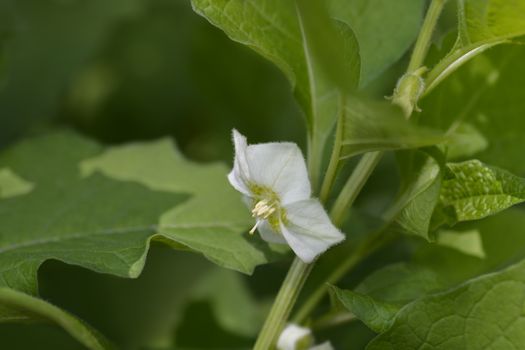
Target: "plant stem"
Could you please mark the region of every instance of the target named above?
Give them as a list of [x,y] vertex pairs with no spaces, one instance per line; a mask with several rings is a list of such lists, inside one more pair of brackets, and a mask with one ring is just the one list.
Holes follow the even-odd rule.
[[342,223],[345,215],[349,208],[353,203],[372,172],[382,157],[384,152],[370,152],[363,155],[350,177],[347,181],[334,204],[330,214],[334,224],[339,227]]
[[313,193],[317,193],[320,179],[321,161],[322,154],[322,150],[319,146],[316,136],[312,134],[308,137],[307,152],[307,166]]
[[[385,236],[383,230],[380,230],[366,239],[330,274],[325,283],[318,287],[309,297],[298,311],[294,318],[294,322],[300,323],[304,321],[322,299],[327,290],[327,283],[335,283],[351,269],[359,263],[364,258],[391,240],[393,236]],[[354,202],[364,185],[382,157],[384,152],[369,152],[362,157],[350,177],[347,181],[335,202],[331,212],[331,217],[334,224],[340,228],[345,214]],[[446,0],[432,0],[417,40],[407,69],[407,73],[413,72],[422,67],[425,58],[430,44],[431,37],[440,14]]]
[[326,281],[315,290],[302,305],[293,318],[294,323],[300,323],[304,321],[322,299],[328,290],[328,285],[333,284],[340,280],[347,272],[372,253],[392,240],[396,236],[390,235],[386,235],[384,230],[380,229],[360,243],[352,254],[351,254],[338,265],[330,274],[326,279]]
[[407,74],[413,72],[420,68],[423,64],[430,45],[433,32],[446,0],[432,0],[432,1],[427,11],[426,15],[413,51],[411,57],[407,70]]
[[319,198],[322,203],[326,203],[337,174],[339,167],[340,158],[342,145],[342,140],[344,128],[345,108],[346,106],[344,94],[340,92],[339,111],[334,144],[332,151],[331,157],[329,163],[323,182],[321,189]]
[[284,327],[293,306],[303,285],[307,278],[314,264],[306,264],[296,257],[293,262],[281,287],[277,295],[269,314],[266,319],[253,350],[265,350],[272,349],[275,345],[281,332]]

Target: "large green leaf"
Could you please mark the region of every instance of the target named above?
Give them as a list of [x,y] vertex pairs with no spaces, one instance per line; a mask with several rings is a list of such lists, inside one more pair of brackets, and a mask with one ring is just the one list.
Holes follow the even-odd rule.
[[[217,264],[251,274],[256,265],[266,262],[275,254],[258,238],[248,238],[242,234],[249,224],[249,217],[237,194],[227,183],[225,176],[227,169],[221,165],[200,166],[184,160],[167,140],[148,144],[127,146],[101,154],[102,147],[74,135],[62,133],[27,141],[0,155],[0,167],[8,167],[16,175],[34,184],[34,189],[28,193],[0,200],[0,284],[35,294],[37,290],[36,271],[44,260],[53,259],[124,277],[137,277],[143,268],[150,240],[153,235],[177,248],[188,249],[201,253]],[[142,182],[155,189],[150,189],[138,182]]]
[[[192,4],[196,12],[207,18],[210,22],[223,30],[230,38],[251,48],[274,63],[284,72],[294,88],[295,94],[306,116],[309,133],[309,159],[313,168],[310,176],[315,187],[325,143],[333,128],[340,105],[338,82],[329,78],[326,73],[332,71],[323,58],[331,58],[323,54],[319,39],[324,37],[315,30],[317,22],[314,16],[303,16],[309,12],[301,12],[302,16],[298,16],[294,1],[266,0],[245,1],[241,0],[193,0]],[[347,64],[338,75],[348,77],[340,80],[347,82],[358,79],[359,55],[351,29],[345,23],[338,23],[339,48],[344,51],[338,56],[344,57]]]
[[61,327],[79,342],[89,349],[94,350],[101,350],[113,348],[113,346],[96,331],[70,314],[45,301],[15,290],[8,288],[0,287],[0,323],[13,322],[22,322],[26,323],[43,322],[51,322]]
[[521,0],[458,0],[458,35],[457,40],[453,48],[429,74],[429,90],[459,67],[473,57],[496,45],[509,42],[514,38],[525,35],[525,18],[523,14],[525,10],[525,2]]
[[365,85],[399,59],[408,49],[416,37],[420,27],[425,1],[419,0],[403,0],[399,1],[381,0],[329,0],[328,3],[333,17],[347,24],[354,30],[360,47],[361,65],[361,85]]
[[525,322],[522,316],[525,305],[525,261],[500,272],[483,276],[469,281],[462,285],[449,291],[420,299],[409,304],[399,311],[391,328],[372,341],[367,348],[371,350],[380,349],[419,349],[423,348],[442,349],[496,349],[521,348],[525,342]]

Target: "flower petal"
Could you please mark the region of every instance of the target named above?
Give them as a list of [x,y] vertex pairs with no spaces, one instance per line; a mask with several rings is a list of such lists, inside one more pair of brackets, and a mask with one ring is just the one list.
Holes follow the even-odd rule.
[[249,179],[249,170],[246,153],[247,153],[247,142],[246,137],[241,134],[235,129],[233,129],[232,134],[233,141],[235,149],[235,154],[232,171],[228,175],[228,179],[231,185],[237,190],[246,195],[250,196],[251,194],[248,187]]
[[307,199],[311,196],[311,187],[304,158],[300,150],[295,143],[267,143],[248,146],[246,154],[249,168],[250,178],[256,184],[268,187],[277,193],[280,197],[281,205]]
[[344,240],[345,236],[332,224],[330,219],[321,204],[317,199],[311,199],[289,204],[285,207],[287,222],[281,224],[282,233],[291,248],[301,260],[307,263],[311,262],[319,255],[325,251],[330,247]]
[[268,242],[272,243],[283,244],[287,244],[287,242],[283,236],[283,235],[275,232],[272,228],[268,221],[264,220],[258,226],[258,230],[260,234],[262,239]]
[[302,327],[295,324],[288,324],[282,332],[278,339],[277,346],[277,350],[293,350],[297,349],[299,344],[304,345],[301,343],[306,342],[305,345],[309,347],[313,340],[312,334],[309,328]]

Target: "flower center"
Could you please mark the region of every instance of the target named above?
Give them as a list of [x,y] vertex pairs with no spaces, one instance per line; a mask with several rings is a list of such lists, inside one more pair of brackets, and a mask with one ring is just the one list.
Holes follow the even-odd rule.
[[253,234],[262,220],[268,219],[277,209],[278,202],[274,201],[271,201],[267,199],[264,199],[257,202],[252,210],[252,216],[257,219],[255,224],[249,232]]

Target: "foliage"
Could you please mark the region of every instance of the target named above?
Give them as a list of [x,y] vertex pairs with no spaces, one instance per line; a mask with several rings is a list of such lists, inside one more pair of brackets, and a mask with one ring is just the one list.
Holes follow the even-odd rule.
[[[286,321],[310,328],[316,345],[329,341],[337,349],[501,349],[525,347],[523,315],[525,288],[525,213],[520,205],[525,199],[524,48],[525,0],[326,0],[194,0],[182,2],[164,0],[19,2],[10,0],[0,3],[0,295],[0,347],[10,349],[230,349],[271,349]],[[230,131],[235,128],[256,142],[291,141],[299,144],[271,143],[265,148],[264,161],[247,151],[251,164],[270,164],[255,174],[236,173],[256,199],[263,190],[266,201],[254,213],[253,203],[231,188],[227,178],[233,154]],[[280,178],[271,165],[291,163],[284,153],[271,155],[290,146],[301,169],[304,153],[309,174],[301,170],[305,196],[317,210],[294,209],[275,193],[274,186],[299,182],[295,171],[266,188],[251,177]],[[309,264],[299,262],[279,234],[299,217],[305,224],[292,246],[303,247],[306,239],[331,244],[310,225],[320,220],[347,239]],[[275,220],[270,243],[248,232],[255,220]],[[388,96],[406,96],[411,104],[402,110]],[[237,153],[236,169],[243,168],[243,160]]]

